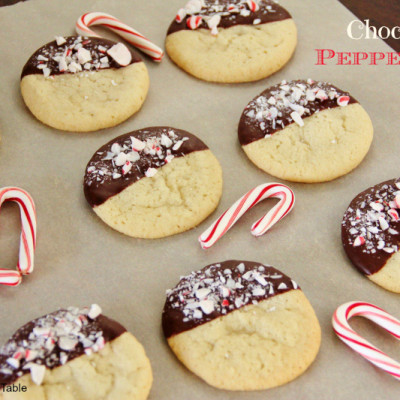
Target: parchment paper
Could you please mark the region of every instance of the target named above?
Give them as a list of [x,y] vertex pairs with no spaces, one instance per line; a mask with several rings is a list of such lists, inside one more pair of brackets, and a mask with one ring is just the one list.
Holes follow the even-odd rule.
[[[38,234],[35,271],[17,288],[0,287],[0,341],[4,342],[22,323],[63,306],[99,303],[106,314],[124,324],[144,345],[153,367],[155,377],[150,399],[322,399],[396,399],[400,393],[399,382],[374,367],[344,345],[333,333],[330,320],[336,307],[347,301],[362,300],[374,303],[399,317],[399,296],[379,288],[355,270],[345,256],[340,242],[340,222],[348,203],[359,191],[384,180],[399,176],[400,142],[397,138],[399,126],[398,98],[399,66],[316,66],[315,48],[329,48],[342,51],[393,51],[380,40],[350,40],[346,34],[346,27],[355,17],[336,0],[281,0],[295,18],[299,32],[299,44],[294,57],[282,71],[258,83],[232,85],[210,84],[191,77],[179,69],[166,57],[160,65],[146,58],[151,80],[150,92],[142,110],[120,126],[95,133],[83,134],[64,133],[45,126],[36,120],[25,107],[19,92],[19,74],[26,60],[39,47],[57,35],[74,34],[74,23],[83,12],[104,11],[122,19],[159,44],[163,44],[166,30],[183,0],[60,1],[33,0],[0,9],[1,59],[0,87],[1,99],[0,187],[12,185],[21,186],[30,192],[36,201],[38,216]],[[211,263],[234,258],[256,260],[279,268],[298,282],[315,308],[322,327],[322,346],[316,361],[304,375],[283,387],[255,393],[233,393],[214,389],[186,370],[171,353],[162,336],[160,322],[166,289],[175,285],[182,275]],[[275,203],[272,199],[256,207],[210,250],[203,252],[197,241],[198,235],[243,193],[261,183],[278,181],[259,170],[248,161],[237,142],[237,122],[247,102],[267,87],[282,80],[308,77],[329,81],[351,92],[369,112],[374,124],[375,136],[372,148],[361,166],[347,176],[325,184],[289,184],[298,196],[294,211],[266,235],[257,239],[250,235],[250,224]],[[82,180],[86,163],[97,148],[114,137],[129,131],[152,125],[168,125],[185,129],[197,135],[207,143],[222,164],[224,175],[224,193],[217,211],[197,228],[186,233],[160,240],[136,240],[118,233],[101,222],[85,202],[82,189]],[[4,205],[0,220],[0,265],[11,268],[16,265],[19,236],[19,218],[17,206]],[[400,358],[398,342],[368,322],[357,320],[351,324],[394,357]]]

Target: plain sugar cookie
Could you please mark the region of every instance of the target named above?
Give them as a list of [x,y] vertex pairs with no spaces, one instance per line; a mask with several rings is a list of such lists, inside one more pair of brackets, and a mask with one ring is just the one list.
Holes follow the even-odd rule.
[[369,116],[359,103],[348,93],[341,90],[329,83],[320,82],[309,80],[284,81],[266,90],[252,100],[246,107],[240,119],[238,131],[239,141],[245,153],[254,164],[269,174],[285,180],[309,183],[330,181],[348,173],[358,166],[367,154],[373,138],[373,127]]
[[[150,363],[141,344],[120,324],[102,315],[100,307],[94,304],[89,308],[80,309],[73,307],[62,309],[34,320],[19,328],[5,345],[0,348],[0,382],[6,386],[0,393],[0,400],[97,400],[146,400],[152,384],[152,372]],[[13,386],[26,387],[24,392],[13,393],[6,389]]]
[[166,50],[172,60],[181,68],[195,77],[208,81],[228,83],[247,82],[262,79],[281,69],[290,59],[295,49],[297,42],[297,30],[294,22],[289,13],[275,2],[270,0],[251,1],[237,0],[190,0],[185,7],[179,10],[175,20],[171,24],[168,30],[166,40]]
[[400,293],[400,255],[399,251],[400,241],[400,179],[392,179],[369,188],[358,195],[353,199],[344,215],[342,223],[342,242],[346,254],[357,269],[375,283],[392,292]]
[[100,38],[90,37],[72,36],[67,38],[60,37],[37,50],[29,59],[23,69],[21,76],[21,93],[26,105],[35,117],[45,124],[57,129],[68,131],[83,132],[92,131],[112,127],[124,121],[140,109],[147,95],[149,84],[147,68],[138,54],[130,50],[123,44]]
[[320,327],[312,306],[296,283],[284,274],[272,267],[255,262],[231,260],[220,263],[213,264],[182,278],[175,288],[167,291],[167,297],[162,316],[163,331],[170,347],[181,362],[190,370],[211,385],[221,389],[234,390],[258,390],[270,388],[287,383],[302,374],[310,365],[318,353],[321,337]]
[[222,171],[217,159],[203,142],[195,136],[183,130],[167,127],[151,127],[132,132],[116,138],[99,149],[88,163],[84,179],[84,191],[86,199],[98,216],[111,227],[129,236],[140,238],[159,238],[183,232],[196,226],[215,210],[222,194]]

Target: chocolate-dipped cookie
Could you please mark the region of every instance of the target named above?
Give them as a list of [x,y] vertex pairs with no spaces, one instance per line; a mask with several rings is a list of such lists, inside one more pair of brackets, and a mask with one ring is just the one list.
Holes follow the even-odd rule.
[[307,80],[284,81],[264,91],[250,102],[243,111],[238,128],[239,141],[246,154],[255,165],[269,174],[285,180],[308,183],[329,181],[348,173],[358,166],[368,152],[373,136],[373,126],[367,113],[353,96],[329,83]]
[[81,132],[93,131],[114,126],[124,121],[140,109],[146,97],[149,85],[149,79],[147,69],[139,55],[122,44],[101,38],[91,37],[71,36],[69,37],[58,37],[53,41],[41,47],[29,59],[22,70],[21,79],[21,92],[25,103],[35,117],[45,124],[61,130]]
[[258,80],[267,77],[282,68],[288,61],[292,55],[297,43],[297,30],[291,15],[282,7],[272,0],[190,0],[185,7],[179,10],[167,33],[166,42],[166,51],[174,62],[185,71],[196,77],[207,81],[222,82],[245,82]]
[[222,193],[222,171],[216,158],[204,143],[195,136],[183,130],[167,127],[150,127],[125,134],[114,139],[97,150],[87,166],[84,179],[84,191],[87,201],[99,217],[113,228],[127,235],[140,238],[158,238],[182,232],[196,226],[210,214],[217,206]]
[[400,200],[400,178],[387,181],[369,188],[358,195],[353,199],[344,215],[342,223],[342,242],[346,254],[357,269],[375,283],[390,291],[400,293],[400,258],[399,254],[400,238],[400,220],[399,216]]
[[169,345],[178,358],[185,366],[212,386],[229,390],[257,390],[270,388],[289,382],[303,373],[314,360],[319,350],[321,333],[318,321],[312,307],[296,282],[271,266],[266,266],[256,262],[231,260],[213,264],[182,278],[175,288],[167,291],[167,297],[162,316],[163,331]]
[[[89,308],[80,309],[73,307],[62,309],[34,320],[19,328],[4,346],[0,347],[0,383],[4,386],[0,396],[1,400],[16,398],[30,400],[67,399],[92,400],[96,399],[143,400],[147,398],[152,382],[152,372],[150,363],[141,344],[120,324],[102,315],[99,305],[93,305]],[[6,389],[12,385],[22,388],[18,393],[11,393]]]

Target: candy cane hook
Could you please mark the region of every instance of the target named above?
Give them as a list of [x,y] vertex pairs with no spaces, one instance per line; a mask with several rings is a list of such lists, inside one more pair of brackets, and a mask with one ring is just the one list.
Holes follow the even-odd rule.
[[342,341],[367,360],[379,368],[390,374],[395,378],[400,380],[400,364],[388,356],[354,331],[348,323],[349,319],[355,316],[362,316],[372,321],[383,328],[397,339],[400,339],[400,321],[389,314],[382,309],[372,304],[363,302],[349,302],[338,307],[332,318],[333,329],[337,335]]

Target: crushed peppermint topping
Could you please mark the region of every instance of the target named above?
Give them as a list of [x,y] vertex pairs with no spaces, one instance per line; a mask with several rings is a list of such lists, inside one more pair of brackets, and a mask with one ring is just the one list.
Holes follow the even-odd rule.
[[313,81],[311,78],[306,81],[301,80],[288,82],[284,80],[279,84],[263,92],[249,103],[245,109],[242,116],[248,124],[257,126],[261,131],[265,138],[271,137],[271,133],[284,128],[291,123],[295,123],[300,126],[304,126],[303,119],[316,113],[323,109],[331,108],[340,106],[343,107],[347,106],[351,100],[350,96],[346,93],[328,83]]
[[[126,66],[129,65],[132,59],[132,55],[128,48],[122,43],[118,43],[114,45],[108,50],[107,49],[107,54],[113,58],[118,64],[122,66]],[[99,61],[106,60],[105,62],[109,62],[108,61],[107,57],[104,57]]]
[[107,181],[121,179],[129,180],[135,174],[138,181],[142,176],[151,177],[156,176],[158,168],[172,161],[175,156],[173,153],[179,151],[183,143],[190,139],[176,133],[173,129],[167,128],[162,128],[159,132],[152,134],[151,131],[141,130],[142,140],[132,135],[124,135],[124,139],[117,138],[113,144],[106,149],[98,151],[94,160],[90,161],[86,169],[85,184],[89,186],[95,183],[101,184]]
[[345,214],[342,224],[346,228],[347,234],[347,243],[353,247],[359,247],[361,252],[367,254],[375,254],[382,252],[389,254],[396,253],[399,249],[398,244],[400,240],[400,236],[399,211],[400,205],[396,200],[400,194],[400,179],[391,184],[387,183],[371,188],[357,196],[350,205]]
[[27,63],[43,73],[44,77],[50,77],[54,74],[67,73],[92,72],[107,68],[125,66],[131,63],[132,59],[132,54],[124,44],[120,43],[115,43],[104,39],[83,37],[79,36],[65,37],[56,36],[55,41],[44,46],[37,51]]
[[97,305],[93,305],[89,308],[80,309],[73,307],[59,310],[30,322],[18,330],[14,335],[4,346],[0,347],[0,378],[7,380],[7,376],[22,376],[24,372],[29,370],[32,380],[35,384],[40,385],[44,378],[46,368],[53,368],[59,365],[64,365],[69,359],[75,357],[74,353],[82,349],[82,353],[97,352],[103,348],[105,344],[103,333],[95,319],[101,314],[101,308]]
[[87,165],[84,180],[84,191],[86,199],[92,207],[102,204],[107,200],[141,179],[160,179],[160,169],[167,164],[172,162],[176,158],[185,157],[191,153],[209,149],[200,139],[186,131],[179,129],[167,127],[148,127],[122,135],[107,143],[97,150]]
[[298,284],[272,267],[250,262],[232,261],[227,261],[220,264],[213,264],[199,271],[193,272],[189,275],[182,278],[176,287],[166,292],[167,298],[163,318],[164,332],[168,335],[169,331],[173,332],[175,328],[169,328],[168,313],[173,312],[172,324],[177,317],[176,311],[180,311],[182,323],[188,325],[187,329],[191,329],[195,325],[206,322],[247,305],[256,304],[260,301],[292,289],[298,289]]
[[174,20],[180,25],[186,19],[186,23],[187,27],[193,30],[199,28],[206,28],[210,29],[212,35],[218,35],[218,27],[221,23],[221,19],[232,22],[241,17],[248,17],[253,14],[258,17],[249,22],[255,25],[259,24],[263,21],[259,18],[266,14],[273,14],[278,12],[276,1],[268,0],[232,0],[228,1],[210,0],[189,0],[184,8],[179,9]]

